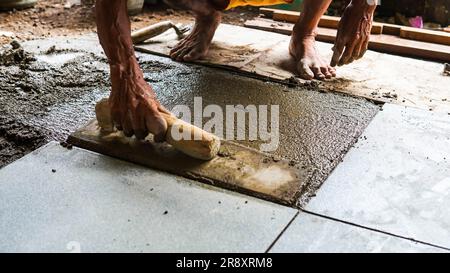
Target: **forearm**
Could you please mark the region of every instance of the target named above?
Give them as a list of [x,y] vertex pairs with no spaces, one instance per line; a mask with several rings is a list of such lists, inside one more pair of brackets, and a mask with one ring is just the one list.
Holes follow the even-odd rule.
[[97,30],[100,42],[108,59],[111,69],[112,95],[119,95],[115,93],[131,89],[123,88],[123,85],[130,84],[130,81],[135,81],[142,77],[142,73],[136,60],[131,37],[131,28],[127,10],[126,0],[96,0],[96,12]]

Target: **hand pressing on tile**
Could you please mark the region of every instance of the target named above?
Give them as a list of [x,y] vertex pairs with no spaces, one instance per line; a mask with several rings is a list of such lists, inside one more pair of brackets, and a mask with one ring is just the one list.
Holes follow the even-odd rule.
[[345,65],[363,57],[367,50],[372,26],[373,20],[373,16],[378,0],[352,0],[345,10],[339,24],[338,31],[335,44],[333,48],[333,56],[331,62],[332,67]]

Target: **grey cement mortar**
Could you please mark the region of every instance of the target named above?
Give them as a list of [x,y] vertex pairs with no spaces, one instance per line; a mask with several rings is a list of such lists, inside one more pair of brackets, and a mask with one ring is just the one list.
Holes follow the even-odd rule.
[[64,140],[70,132],[93,117],[92,109],[94,100],[107,95],[109,83],[108,74],[108,67],[103,56],[92,53],[62,48],[54,48],[41,50],[36,47],[34,52],[20,48],[12,51],[14,56],[11,61],[6,58],[11,49],[7,46],[0,51],[0,77],[2,81],[0,89],[0,167],[18,158],[51,140]]
[[[194,97],[198,96],[202,97],[204,106],[209,104],[226,105],[269,105],[274,104],[280,106],[280,145],[273,155],[288,159],[309,169],[310,176],[305,178],[308,186],[297,204],[302,207],[336,166],[348,150],[357,140],[364,129],[377,112],[379,107],[365,100],[331,93],[322,93],[313,86],[292,88],[282,85],[244,77],[226,71],[189,64],[176,63],[167,58],[138,54],[146,79],[154,88],[161,102],[169,109],[176,105],[185,105],[192,106]],[[63,141],[67,136],[94,116],[94,104],[102,97],[107,97],[109,88],[108,68],[95,36],[91,35],[80,38],[58,38],[28,42],[23,45],[26,51],[35,54],[37,60],[24,65],[0,66],[0,73],[3,83],[0,89],[0,138],[1,148],[0,167],[51,140]],[[261,141],[239,141],[239,143],[258,149]]]
[[[225,110],[225,105],[280,105],[280,142],[279,147],[273,154],[280,157],[288,159],[309,169],[310,177],[304,177],[308,186],[298,203],[300,207],[304,205],[342,159],[346,152],[357,140],[365,128],[380,108],[367,100],[331,93],[322,93],[314,87],[298,87],[292,88],[282,85],[244,77],[226,71],[183,64],[175,63],[168,59],[162,59],[147,55],[142,55],[139,60],[145,64],[156,60],[163,63],[164,73],[155,73],[154,68],[143,66],[146,78],[151,82],[160,99],[169,109],[178,104],[187,105],[192,109],[194,97],[202,97],[204,106],[210,104],[218,104]],[[241,144],[254,148],[259,149],[261,141],[236,141]]]

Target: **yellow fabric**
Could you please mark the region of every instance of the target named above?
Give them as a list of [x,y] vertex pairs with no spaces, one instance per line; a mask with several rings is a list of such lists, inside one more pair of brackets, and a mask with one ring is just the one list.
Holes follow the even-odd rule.
[[229,9],[234,8],[240,6],[245,6],[249,5],[254,6],[267,6],[279,4],[286,4],[291,3],[294,1],[292,0],[230,0],[230,3],[228,7],[226,8]]

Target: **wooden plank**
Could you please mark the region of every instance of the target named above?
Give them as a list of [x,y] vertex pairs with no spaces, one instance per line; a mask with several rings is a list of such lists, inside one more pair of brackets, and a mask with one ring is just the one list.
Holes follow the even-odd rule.
[[[300,16],[300,12],[293,11],[289,11],[273,9],[261,9],[266,16],[271,18],[276,21],[280,21],[292,23],[296,23]],[[331,16],[323,15],[320,20],[318,26],[320,27],[337,29],[340,21],[340,17]],[[382,34],[383,30],[383,24],[375,22],[374,21],[371,32],[373,34]]]
[[270,8],[265,8],[263,7],[259,9],[260,14],[267,18],[271,18],[271,19],[273,18],[273,14],[276,9]]
[[[399,36],[405,39],[415,40],[425,42],[441,44],[446,45],[450,45],[450,33],[443,31],[428,30],[392,24],[373,22],[371,33],[374,34],[383,34]],[[275,9],[261,8],[261,13],[267,17],[277,21],[292,23],[296,23],[300,16],[301,12],[292,11],[288,11]],[[323,15],[319,23],[318,27],[338,29],[340,17]]]
[[[369,49],[387,53],[420,58],[439,61],[450,62],[450,46],[443,45],[412,40],[401,38],[395,36],[382,34],[380,35],[372,35],[369,44]],[[292,34],[293,24],[287,23],[281,23],[266,19],[261,19],[249,20],[243,25],[250,28],[252,28],[279,33],[288,35]],[[335,29],[325,28],[318,27],[316,40],[328,42],[334,43],[337,32]]]
[[[263,19],[259,18],[254,20],[247,20],[244,24],[244,26],[249,28],[267,31],[278,33],[286,35],[292,35],[293,24],[287,23],[275,22],[271,20]],[[334,43],[336,37],[337,31],[336,29],[318,27],[316,39],[319,41]]]
[[389,35],[400,36],[400,31],[402,26],[393,24],[383,24],[383,29],[382,33],[385,34]]
[[422,29],[410,27],[401,27],[400,32],[400,37],[403,38],[420,41],[440,44],[449,45],[450,45],[450,33],[448,33],[441,31]]
[[150,140],[144,141],[124,137],[121,132],[103,133],[99,130],[97,121],[93,120],[87,125],[71,135],[68,140],[72,145],[127,161],[168,172],[209,184],[233,190],[264,199],[286,205],[294,205],[298,198],[307,180],[310,176],[310,172],[283,159],[279,159],[250,148],[228,141],[223,141],[219,156],[209,161],[196,160],[181,153],[168,144],[164,143],[156,143]]

